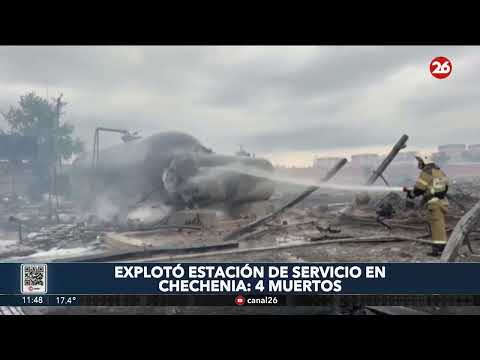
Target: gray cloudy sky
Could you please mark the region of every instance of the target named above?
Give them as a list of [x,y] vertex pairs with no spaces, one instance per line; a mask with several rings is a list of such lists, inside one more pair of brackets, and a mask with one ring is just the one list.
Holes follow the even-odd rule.
[[[65,119],[75,125],[78,134],[90,148],[95,126],[103,126],[141,130],[142,136],[169,129],[191,133],[217,152],[233,153],[241,143],[250,151],[267,157],[279,164],[310,164],[314,155],[338,155],[358,152],[387,150],[404,132],[410,136],[410,149],[432,149],[443,142],[480,143],[480,47],[434,47],[420,46],[398,47],[324,47],[318,46],[251,47],[177,46],[119,47],[115,46],[21,47],[0,46],[0,109],[5,110],[18,100],[19,95],[32,90],[41,95],[57,96],[62,92],[68,104]],[[439,55],[448,57],[453,63],[453,72],[447,79],[437,80],[429,74],[430,60]],[[102,141],[106,144],[113,144],[119,141],[115,135],[105,135]]]

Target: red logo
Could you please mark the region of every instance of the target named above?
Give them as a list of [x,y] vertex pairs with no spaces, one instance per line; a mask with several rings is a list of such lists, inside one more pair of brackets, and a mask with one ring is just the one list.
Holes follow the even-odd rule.
[[33,291],[33,286],[29,286],[28,289],[29,291]]
[[235,299],[235,304],[238,305],[244,305],[245,303],[245,297],[241,296],[243,295],[238,295]]
[[432,75],[433,76],[438,79],[442,79],[446,78],[451,74],[453,66],[451,62],[448,58],[440,56],[433,59],[430,64],[430,71]]

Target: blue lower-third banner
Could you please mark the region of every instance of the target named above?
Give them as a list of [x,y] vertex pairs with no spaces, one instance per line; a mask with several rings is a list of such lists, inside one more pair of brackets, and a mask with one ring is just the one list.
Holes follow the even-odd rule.
[[480,263],[242,263],[52,263],[44,264],[0,263],[0,294],[8,295],[23,294],[77,294],[92,295],[97,294],[212,295],[232,294],[273,295],[300,294],[304,295],[315,294],[347,294],[480,294]]

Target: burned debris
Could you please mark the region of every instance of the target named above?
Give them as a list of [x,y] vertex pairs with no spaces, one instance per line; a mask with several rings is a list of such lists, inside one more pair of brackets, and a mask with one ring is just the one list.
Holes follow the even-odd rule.
[[[119,209],[124,216],[129,206],[146,201],[151,198],[176,209],[200,207],[216,204],[231,206],[254,201],[268,200],[274,189],[273,183],[268,180],[243,174],[228,167],[251,168],[269,172],[273,171],[273,166],[266,160],[240,156],[231,156],[216,154],[189,135],[176,132],[168,132],[154,135],[147,138],[122,144],[99,152],[93,167],[86,156],[73,164],[72,177],[75,196],[89,202],[97,202],[96,206],[102,207],[102,202],[108,202]],[[96,187],[91,186],[92,177]]]
[[[0,250],[11,259],[41,252],[40,258],[58,257],[56,251],[72,249],[66,260],[126,258],[144,259],[209,258],[232,259],[236,257],[258,259],[364,261],[377,260],[409,261],[436,260],[429,257],[427,249],[432,242],[421,201],[409,199],[392,184],[397,180],[387,174],[389,165],[406,145],[409,136],[403,135],[376,170],[367,177],[361,190],[350,190],[335,183],[335,176],[341,173],[348,163],[347,159],[340,159],[318,179],[318,185],[302,183],[290,187],[279,185],[283,180],[268,160],[238,154],[233,156],[217,154],[189,135],[172,131],[142,138],[125,130],[98,128],[95,133],[94,151],[76,160],[69,171],[71,195],[59,196],[48,192],[42,201],[33,201],[24,195],[6,196],[2,203],[4,235],[13,240]],[[446,248],[449,262],[455,258],[472,259],[478,230],[473,222],[461,240],[455,226],[480,199],[480,186],[475,179],[453,181],[449,195],[452,210],[446,217],[447,231],[457,243]],[[99,150],[99,133],[104,130],[130,135],[120,145]],[[374,192],[380,179],[384,190]],[[84,249],[78,254],[75,249]]]
[[[93,158],[87,155],[77,160],[70,168],[70,192],[58,196],[54,190],[36,201],[21,193],[18,186],[4,195],[0,208],[5,241],[0,241],[0,261],[230,261],[290,261],[301,262],[334,261],[338,262],[383,261],[411,262],[418,261],[476,261],[480,246],[479,213],[480,179],[458,179],[452,183],[449,195],[451,209],[446,217],[446,229],[450,239],[441,258],[429,256],[429,249],[434,245],[422,202],[418,199],[410,199],[394,185],[397,179],[387,173],[389,166],[404,147],[408,137],[403,136],[386,159],[360,187],[337,186],[336,179],[349,166],[346,158],[340,159],[314,181],[284,186],[282,176],[276,176],[276,170],[268,160],[243,155],[233,156],[216,154],[189,135],[178,133],[162,133],[150,137],[129,139],[118,146],[100,151],[97,142]],[[411,308],[373,307],[350,308],[339,304],[337,314],[366,314],[425,313]],[[382,184],[382,191],[377,191],[377,182]]]

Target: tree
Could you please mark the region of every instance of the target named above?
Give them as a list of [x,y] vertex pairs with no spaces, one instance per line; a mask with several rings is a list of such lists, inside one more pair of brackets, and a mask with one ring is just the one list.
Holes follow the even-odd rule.
[[[64,113],[63,110],[67,103],[61,100],[61,98],[49,101],[35,94],[35,92],[30,92],[21,96],[17,107],[11,106],[7,112],[2,112],[3,117],[7,123],[8,127],[7,133],[28,136],[36,136],[38,140],[38,157],[39,163],[48,164],[51,158],[53,134],[57,120],[57,110],[60,117],[58,127],[56,128],[57,148],[57,158],[65,160],[69,159],[74,155],[84,151],[84,143],[78,138],[73,139],[74,126],[66,122],[61,122],[61,117]],[[57,108],[57,101],[58,99],[58,111]]]
[[33,164],[33,171],[36,179],[31,185],[29,191],[30,198],[39,200],[42,193],[49,191],[52,178],[51,173],[53,163],[61,164],[62,160],[68,160],[74,155],[84,151],[84,143],[77,138],[73,139],[74,126],[61,120],[62,115],[64,115],[64,109],[67,104],[61,98],[49,100],[36,95],[34,91],[21,96],[17,106],[10,106],[8,112],[1,112],[7,124],[7,129],[3,133],[14,135],[33,136],[37,138],[37,146],[38,152],[37,159]]

